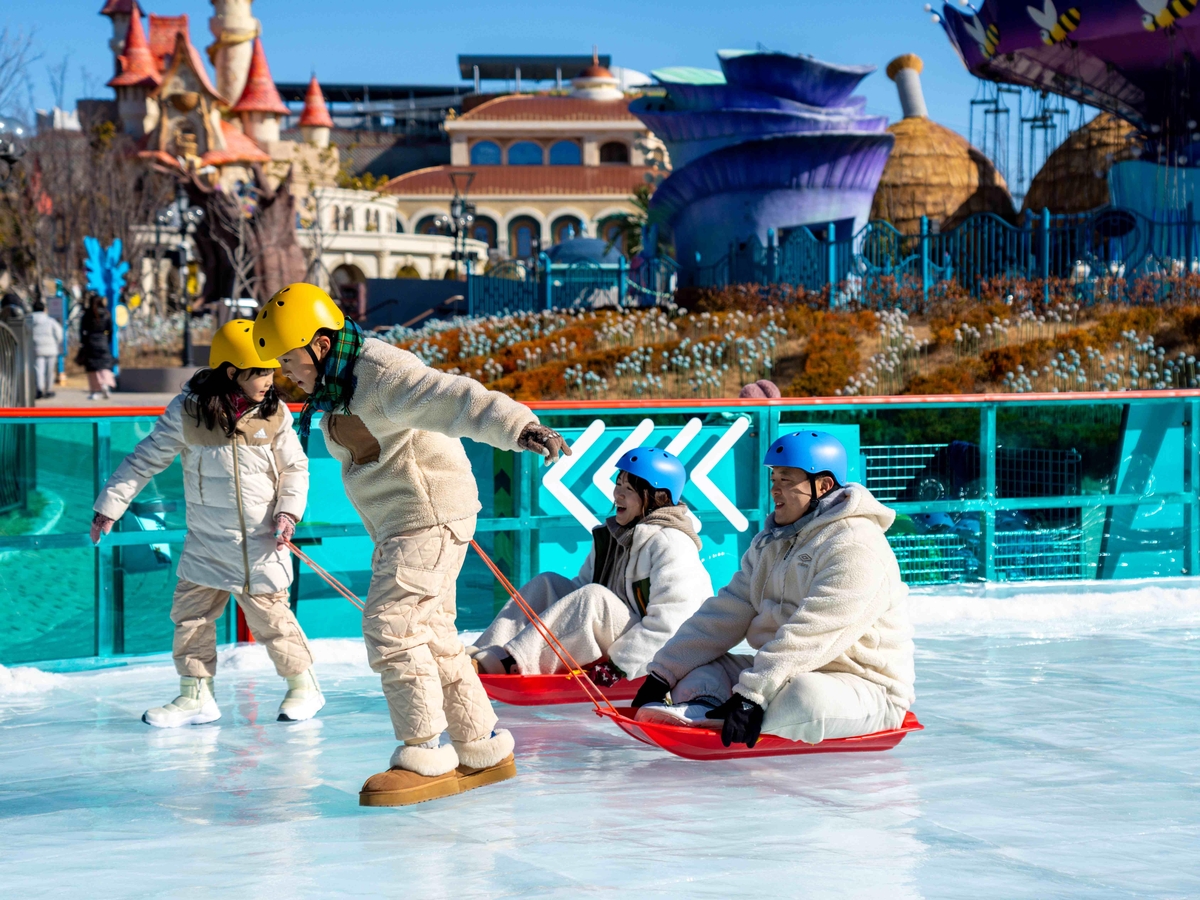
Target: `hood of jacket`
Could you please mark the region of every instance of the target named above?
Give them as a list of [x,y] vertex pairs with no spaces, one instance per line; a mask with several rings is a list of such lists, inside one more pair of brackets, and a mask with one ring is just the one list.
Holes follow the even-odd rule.
[[870,520],[885,533],[895,520],[895,512],[882,504],[863,485],[851,483],[822,497],[815,508],[793,523],[781,526],[775,524],[774,513],[769,516],[765,527],[756,540],[760,547],[775,541],[798,538],[804,543],[817,531],[847,519],[862,518]]
[[682,502],[675,505],[658,508],[652,511],[635,524],[655,525],[666,528],[671,528],[681,531],[693,541],[699,551],[702,547],[702,541],[694,529],[688,514],[688,507]]

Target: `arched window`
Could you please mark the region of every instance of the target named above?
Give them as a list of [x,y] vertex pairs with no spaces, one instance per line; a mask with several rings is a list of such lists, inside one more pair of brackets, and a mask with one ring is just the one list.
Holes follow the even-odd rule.
[[549,165],[581,165],[582,161],[580,145],[572,141],[559,141],[551,146],[549,152]]
[[599,237],[605,241],[606,246],[611,245],[615,247],[623,253],[627,253],[626,243],[624,239],[625,231],[622,218],[609,218],[600,223],[598,230]]
[[340,208],[336,205],[332,205],[332,227],[334,231],[339,231],[341,223],[340,214]]
[[533,218],[526,216],[515,218],[509,225],[509,254],[511,258],[526,259],[534,256],[540,251],[541,233],[539,223]]
[[477,216],[470,228],[470,236],[475,239],[485,242],[491,248],[497,247],[497,226],[495,221],[489,217],[485,216]]
[[551,230],[553,242],[557,244],[578,237],[582,236],[582,226],[580,221],[576,216],[560,216],[552,223]]
[[441,234],[442,232],[436,223],[436,216],[432,215],[428,215],[419,220],[414,231],[417,234]]
[[508,165],[543,165],[543,151],[541,146],[531,141],[520,141],[508,146]]
[[629,151],[627,145],[619,142],[609,142],[601,145],[599,153],[601,164],[629,164]]
[[500,165],[502,161],[500,146],[493,141],[481,141],[474,144],[470,149],[470,161],[472,165]]
[[421,279],[421,274],[417,268],[410,264],[405,264],[398,267],[397,268],[393,277],[403,279]]
[[354,209],[351,207],[346,207],[343,213],[342,226],[342,231],[353,231],[355,228],[355,220]]

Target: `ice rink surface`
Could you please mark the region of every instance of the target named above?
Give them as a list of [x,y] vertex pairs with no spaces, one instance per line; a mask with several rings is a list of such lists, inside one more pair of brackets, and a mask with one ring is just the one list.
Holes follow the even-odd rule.
[[1200,592],[1193,586],[1111,591],[916,595],[918,715],[927,728],[891,751],[697,764],[632,741],[582,705],[535,709],[500,706],[501,721],[517,737],[519,778],[437,802],[399,809],[360,809],[356,793],[364,778],[385,767],[394,744],[378,683],[356,641],[316,641],[318,671],[330,702],[315,721],[288,725],[273,720],[284,689],[258,646],[223,651],[217,692],[225,717],[217,724],[161,732],[139,722],[144,709],[171,699],[176,682],[169,658],[159,657],[121,668],[74,674],[0,668],[0,894],[6,897],[312,897],[338,895],[435,898],[514,897],[774,897],[967,898],[1200,897]]

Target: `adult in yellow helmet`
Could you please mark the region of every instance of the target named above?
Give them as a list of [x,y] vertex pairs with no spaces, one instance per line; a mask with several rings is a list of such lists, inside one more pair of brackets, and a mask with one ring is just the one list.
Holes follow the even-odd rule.
[[[512,734],[501,729],[477,675],[457,635],[455,587],[480,506],[474,477],[460,437],[508,450],[533,450],[553,461],[567,447],[560,435],[542,425],[528,408],[470,378],[443,373],[428,366],[413,354],[364,335],[323,290],[308,284],[293,284],[277,292],[260,312],[253,331],[258,353],[278,357],[285,374],[309,395],[299,425],[304,434],[315,411],[324,412],[320,425],[330,451],[341,463],[345,489],[376,545],[362,627],[371,667],[380,674],[398,745],[388,770],[368,778],[359,795],[363,806],[403,805],[453,794],[515,775]],[[439,743],[443,731],[451,737],[448,745]]]
[[277,716],[284,722],[311,718],[325,703],[312,669],[313,658],[303,632],[288,604],[292,569],[285,545],[304,511],[308,487],[308,462],[292,427],[291,414],[274,393],[273,378],[279,362],[259,355],[253,343],[253,321],[233,319],[213,335],[208,368],[198,371],[160,417],[152,431],[118,467],[97,498],[91,534],[94,543],[110,530],[146,483],[179,456],[182,463],[188,532],[179,563],[170,619],[175,623],[174,660],[181,680],[180,695],[170,703],[146,711],[142,720],[156,727],[207,723],[220,717],[213,686],[216,669],[216,624],[233,593],[256,640],[262,643],[288,689]]

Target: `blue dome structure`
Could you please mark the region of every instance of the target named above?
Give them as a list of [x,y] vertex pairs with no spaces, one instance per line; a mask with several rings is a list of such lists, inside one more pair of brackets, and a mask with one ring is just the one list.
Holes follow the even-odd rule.
[[[718,52],[724,84],[706,70],[673,70],[668,78],[658,77],[666,96],[645,96],[631,103],[630,110],[664,141],[675,170],[656,190],[649,205],[652,219],[669,224],[674,234],[677,258],[685,275],[724,256],[733,244],[755,238],[765,246],[770,230],[780,236],[805,225],[822,229],[834,222],[839,237],[865,225],[875,191],[894,140],[886,130],[887,117],[864,114],[865,100],[852,92],[875,67],[833,65],[808,56],[782,53],[726,50]],[[685,76],[694,71],[704,74],[690,81]]]

